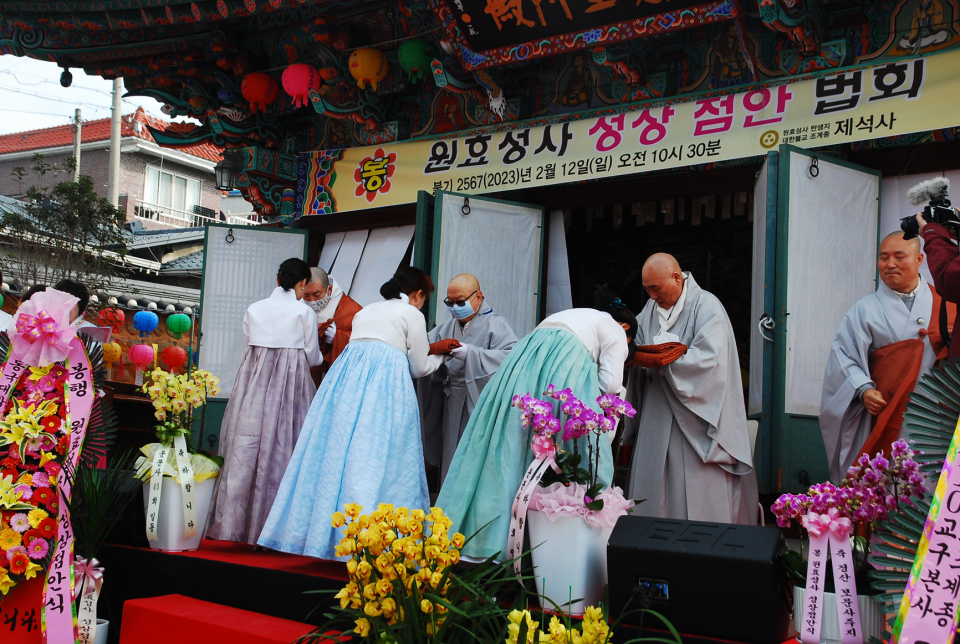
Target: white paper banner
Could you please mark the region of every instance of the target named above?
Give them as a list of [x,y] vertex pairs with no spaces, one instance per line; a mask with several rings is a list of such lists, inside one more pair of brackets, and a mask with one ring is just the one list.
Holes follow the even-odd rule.
[[181,485],[183,505],[184,523],[184,538],[195,536],[197,532],[197,522],[195,500],[195,486],[194,475],[186,442],[183,434],[178,434],[174,440],[174,444],[179,471],[178,476]]
[[149,541],[158,541],[158,523],[162,490],[163,472],[171,449],[161,446],[155,453],[150,472],[150,491],[146,513],[146,530]]

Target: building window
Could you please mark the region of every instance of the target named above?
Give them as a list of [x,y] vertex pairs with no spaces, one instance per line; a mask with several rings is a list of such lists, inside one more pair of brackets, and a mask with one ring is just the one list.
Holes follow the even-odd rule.
[[136,212],[136,217],[157,221],[168,226],[189,226],[203,225],[203,221],[198,221],[198,216],[204,214],[200,206],[203,181],[178,175],[156,167],[148,166],[146,170],[144,191]]

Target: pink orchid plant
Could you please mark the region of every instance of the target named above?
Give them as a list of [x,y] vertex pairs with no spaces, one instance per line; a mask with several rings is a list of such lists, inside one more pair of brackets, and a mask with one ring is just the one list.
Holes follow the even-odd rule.
[[899,510],[899,503],[910,503],[912,498],[923,499],[925,492],[926,479],[919,469],[919,465],[913,458],[915,453],[902,438],[892,444],[890,460],[881,451],[872,458],[864,452],[848,470],[846,478],[838,486],[829,482],[812,485],[805,494],[783,494],[771,507],[779,526],[788,527],[792,521],[802,522],[807,513],[825,514],[835,508],[839,516],[846,517],[859,525],[886,519],[891,511]]
[[[887,519],[891,512],[899,512],[902,504],[912,504],[913,499],[922,499],[926,491],[926,480],[914,458],[915,453],[903,439],[892,443],[889,460],[882,451],[871,458],[869,454],[863,453],[848,470],[839,486],[829,482],[812,485],[805,494],[784,494],[770,507],[780,527],[787,528],[795,520],[810,534],[817,535],[827,530],[841,529],[844,534],[851,534],[855,525],[861,525],[861,531],[869,534],[875,522]],[[863,536],[855,536],[853,542],[854,564],[858,587],[866,588],[869,584],[866,574],[868,566],[869,540]],[[796,583],[805,586],[807,562],[798,552],[787,550],[783,553],[786,570]],[[833,579],[828,577],[825,589],[833,593]]]
[[[603,395],[597,398],[599,413],[576,398],[570,388],[558,389],[551,383],[543,395],[553,399],[548,401],[535,398],[528,393],[513,397],[512,405],[521,411],[521,424],[524,429],[532,428],[534,433],[531,448],[536,458],[542,460],[554,455],[557,467],[548,472],[541,480],[540,486],[546,488],[555,483],[561,483],[565,488],[572,483],[586,486],[583,495],[583,504],[587,510],[600,511],[604,508],[604,484],[598,481],[601,436],[606,433],[615,431],[622,416],[632,417],[637,413],[629,403],[614,395]],[[587,468],[581,467],[582,456],[576,439],[587,437],[588,452]],[[563,451],[560,441],[573,441],[573,453]],[[560,412],[567,418],[562,424],[552,401],[558,402]]]

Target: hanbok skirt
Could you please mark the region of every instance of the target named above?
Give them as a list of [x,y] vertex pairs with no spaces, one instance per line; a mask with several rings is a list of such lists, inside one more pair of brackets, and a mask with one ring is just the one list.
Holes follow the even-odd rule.
[[316,389],[310,375],[306,354],[303,349],[249,346],[240,367],[221,426],[220,453],[224,458],[224,464],[216,485],[206,533],[210,538],[255,544],[276,496],[282,475],[292,454]]
[[335,549],[343,535],[331,525],[331,515],[350,503],[358,503],[369,514],[382,502],[412,509],[429,510],[418,404],[406,354],[388,344],[377,341],[352,341],[334,363],[322,382],[305,420],[300,439],[284,475],[277,496],[258,543],[270,549],[331,560],[336,559]]
[[[534,431],[522,427],[519,410],[510,405],[515,395],[528,393],[537,398],[549,400],[543,393],[551,383],[560,389],[569,387],[575,396],[595,411],[600,411],[595,399],[600,395],[597,364],[574,334],[561,329],[539,329],[518,342],[483,390],[463,434],[436,503],[452,521],[451,532],[459,532],[469,537],[480,531],[461,551],[461,555],[474,559],[483,559],[498,553],[506,553],[512,505],[524,473],[535,458],[530,447]],[[607,485],[612,482],[613,464],[609,437],[600,436],[599,481]],[[583,455],[582,466],[586,467],[589,450],[586,436],[578,441],[579,453]],[[570,440],[563,448],[572,452],[573,444]],[[562,421],[557,404],[554,409]]]

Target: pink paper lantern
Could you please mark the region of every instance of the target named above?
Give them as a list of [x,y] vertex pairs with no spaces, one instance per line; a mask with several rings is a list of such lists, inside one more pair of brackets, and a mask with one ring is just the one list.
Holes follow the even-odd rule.
[[322,80],[318,71],[309,65],[303,64],[295,64],[286,68],[282,75],[282,82],[285,92],[292,97],[295,107],[302,107],[309,104],[309,94],[311,90],[319,90],[322,84]]
[[129,352],[129,357],[131,362],[137,365],[137,370],[142,370],[154,360],[155,354],[154,350],[150,345],[138,344],[130,347]]

